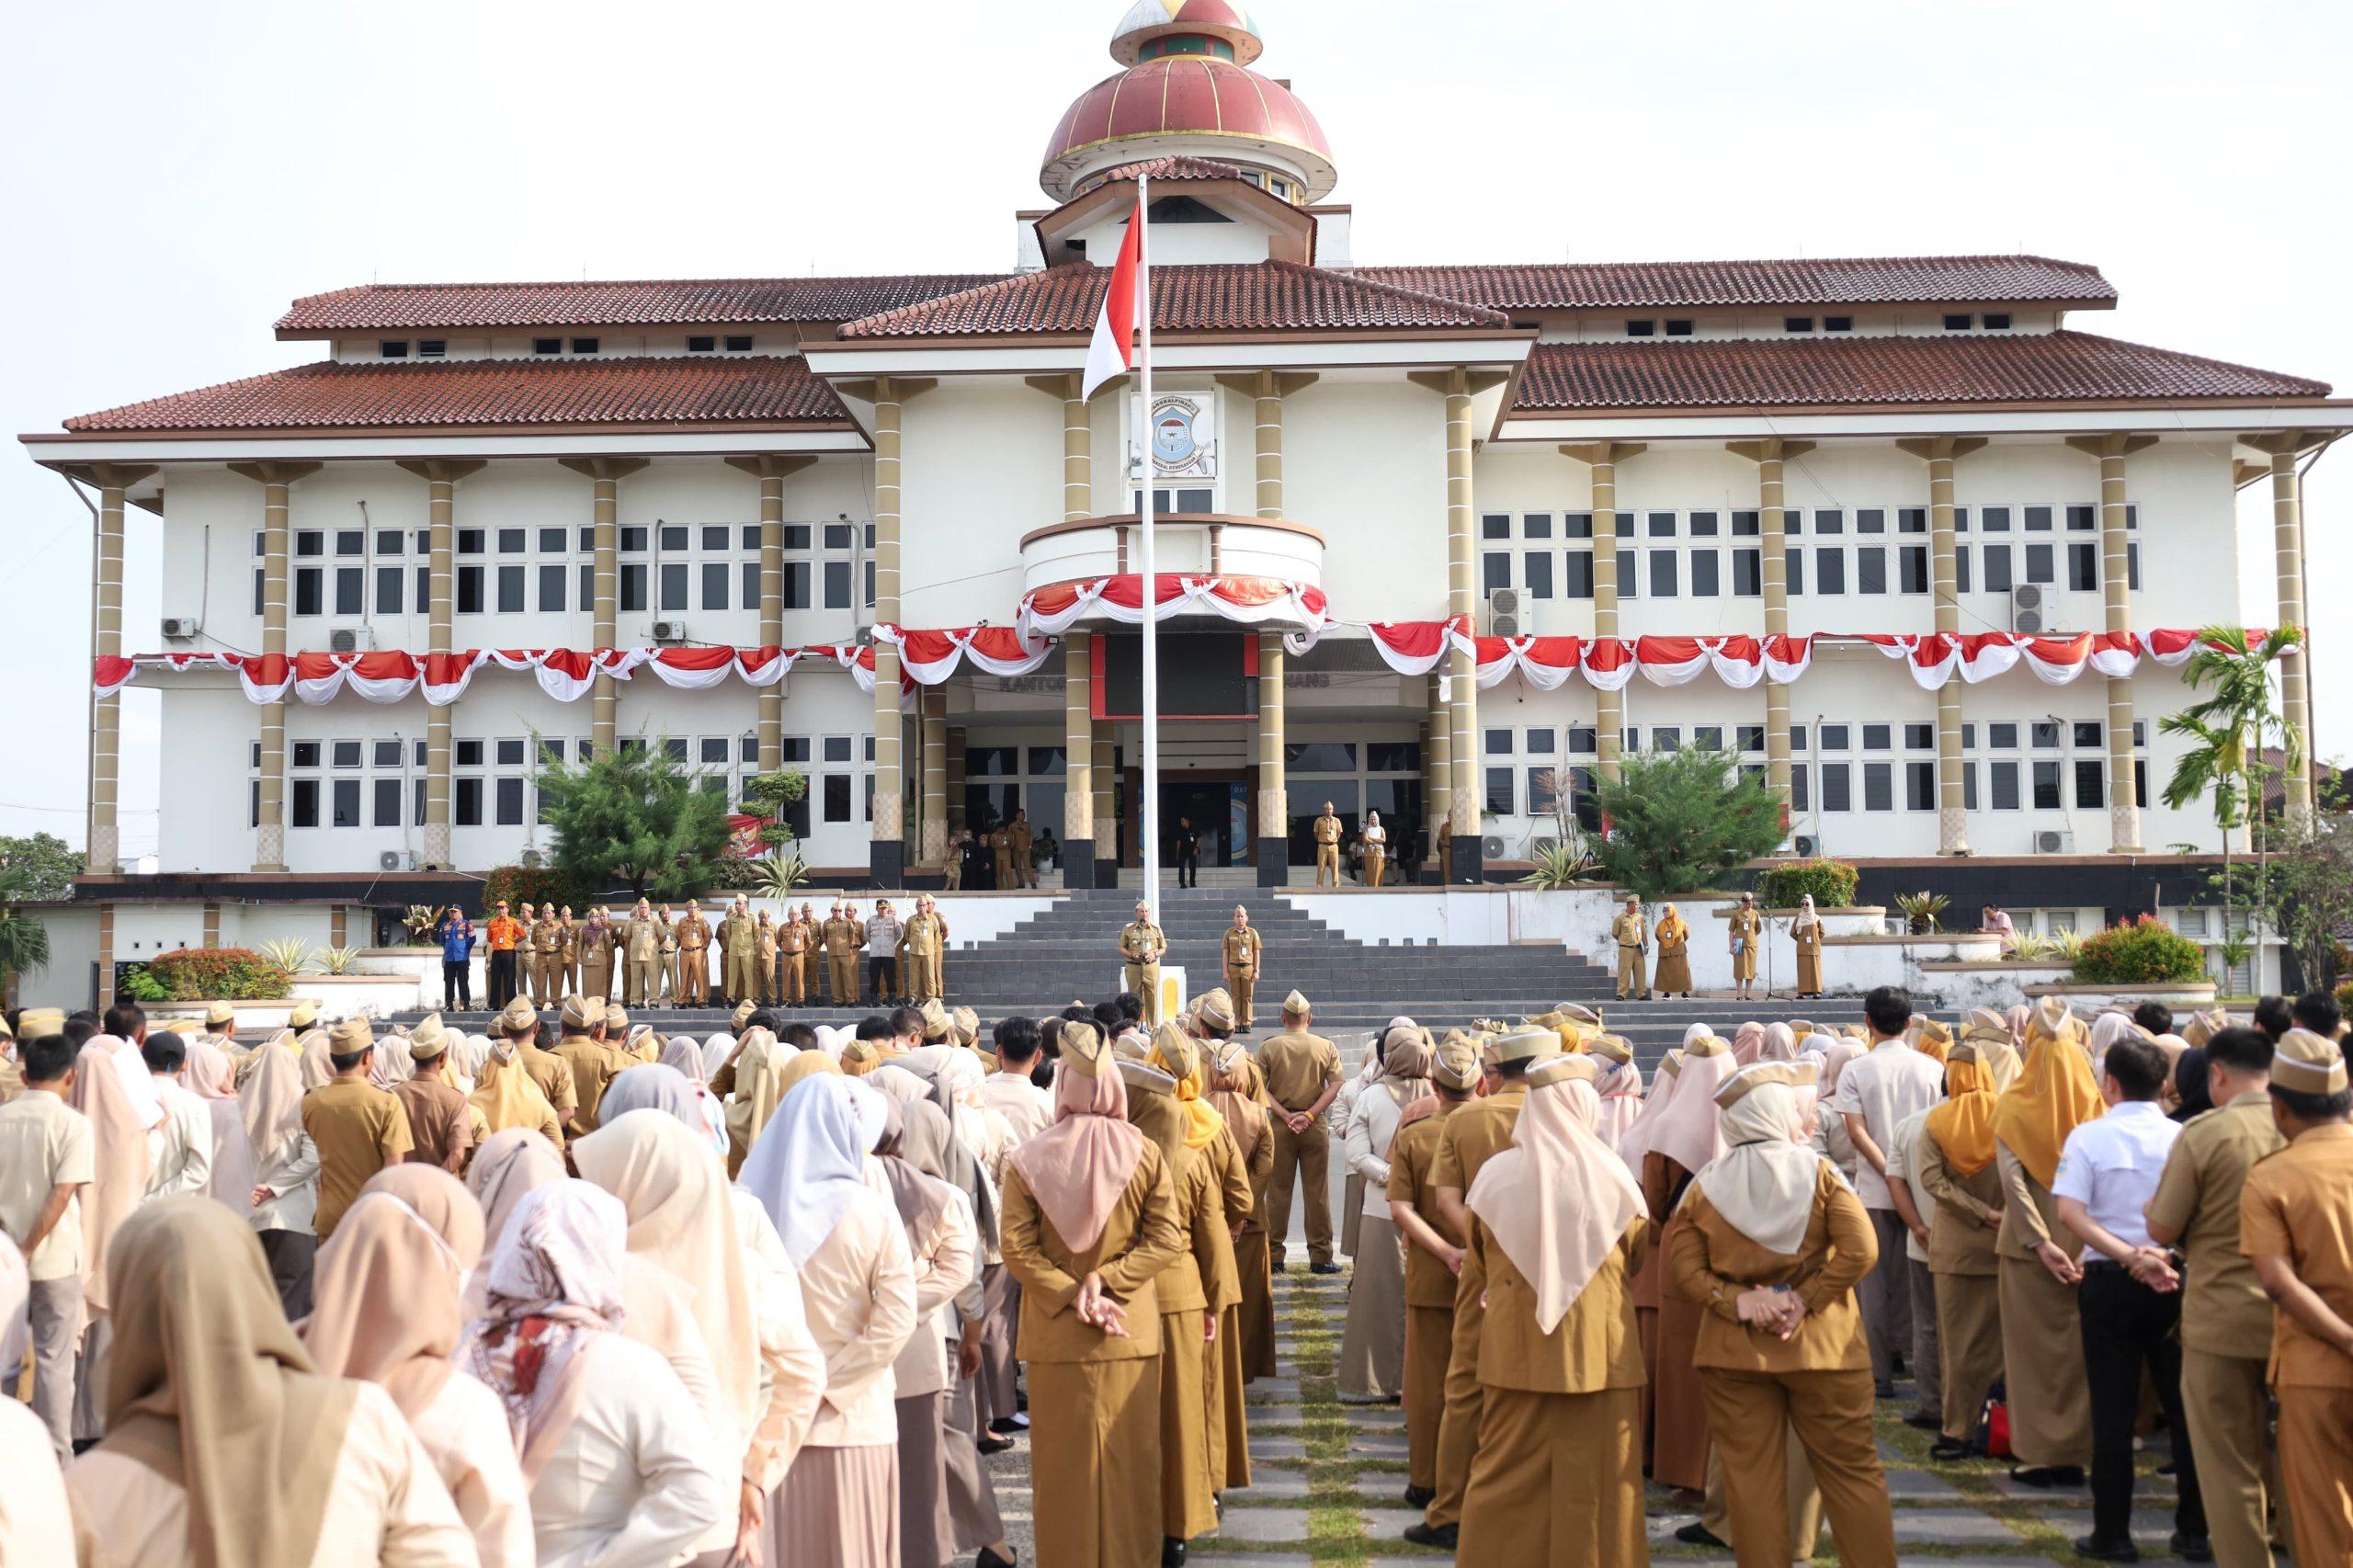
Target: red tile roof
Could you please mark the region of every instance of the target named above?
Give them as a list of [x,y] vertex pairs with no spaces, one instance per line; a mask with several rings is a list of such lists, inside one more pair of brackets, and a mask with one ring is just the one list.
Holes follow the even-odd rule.
[[[1171,332],[1499,328],[1510,324],[1501,313],[1351,275],[1278,261],[1251,265],[1192,265],[1154,267],[1152,277],[1154,331]],[[1074,263],[844,324],[836,334],[842,339],[1012,334],[1088,335],[1101,308],[1111,269]]]
[[588,326],[655,326],[838,322],[866,316],[973,287],[1005,276],[999,273],[838,278],[365,285],[298,299],[275,325],[279,336],[308,337],[344,332]]
[[2117,291],[2093,266],[2030,256],[1871,258],[1364,267],[1357,275],[1495,309],[1518,310],[1994,302],[2113,303]]
[[1107,172],[1101,178],[1105,181],[1132,181],[1145,175],[1156,181],[1195,181],[1242,178],[1244,171],[1236,165],[1179,153],[1120,165]]
[[1877,336],[1790,340],[1706,340],[1537,345],[1522,378],[1515,414],[1615,409],[1993,403],[2024,402],[2160,402],[2322,398],[2331,390],[2324,383],[2078,332],[2008,336]]
[[64,421],[71,432],[342,429],[561,425],[667,426],[714,424],[840,423],[847,418],[826,386],[810,373],[802,358],[739,357],[450,361],[437,363],[317,363],[142,402]]

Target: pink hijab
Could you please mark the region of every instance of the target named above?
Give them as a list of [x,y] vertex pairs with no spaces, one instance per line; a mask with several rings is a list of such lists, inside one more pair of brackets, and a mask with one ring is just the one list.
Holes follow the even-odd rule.
[[1762,1061],[1793,1062],[1799,1060],[1800,1053],[1796,1038],[1790,1025],[1785,1022],[1776,1021],[1763,1027],[1761,1044],[1756,1060]]
[[181,1075],[187,1089],[208,1107],[213,1138],[213,1159],[206,1194],[244,1212],[248,1211],[256,1176],[256,1162],[245,1131],[244,1113],[235,1084],[233,1063],[224,1051],[202,1040],[191,1040]]
[[1807,1037],[1804,1054],[1819,1056],[1822,1064],[1818,1093],[1824,1098],[1834,1092],[1846,1065],[1865,1053],[1861,1044],[1848,1037],[1817,1033]]
[[1614,1150],[1645,1110],[1643,1078],[1638,1064],[1631,1058],[1620,1063],[1605,1054],[1596,1053],[1607,1065],[1597,1085],[1598,1107],[1592,1131],[1596,1137]]
[[1686,1048],[1672,1096],[1649,1120],[1643,1153],[1658,1153],[1689,1172],[1698,1172],[1723,1152],[1714,1096],[1723,1081],[1738,1069],[1730,1051],[1720,1040],[1702,1040]]
[[1128,1119],[1124,1080],[1091,1025],[1065,1024],[1061,1040],[1063,1057],[1054,1079],[1055,1122],[1008,1156],[1065,1244],[1079,1254],[1091,1249],[1100,1239],[1111,1210],[1135,1174],[1147,1140]]
[[1766,1027],[1756,1020],[1748,1020],[1739,1025],[1732,1043],[1732,1055],[1735,1066],[1747,1066],[1758,1061],[1767,1033]]
[[1566,1078],[1531,1089],[1514,1130],[1513,1147],[1492,1157],[1474,1180],[1465,1201],[1537,1290],[1538,1326],[1550,1335],[1631,1226],[1648,1213],[1639,1186],[1624,1165],[1592,1131],[1601,1105],[1591,1083]]

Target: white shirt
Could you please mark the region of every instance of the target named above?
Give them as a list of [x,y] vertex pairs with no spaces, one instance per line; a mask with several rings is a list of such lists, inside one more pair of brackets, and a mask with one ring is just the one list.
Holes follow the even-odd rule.
[[[95,1131],[87,1119],[51,1089],[28,1089],[0,1109],[0,1226],[19,1242],[29,1235],[55,1186],[83,1187],[95,1179]],[[28,1258],[29,1278],[36,1282],[82,1274],[85,1264],[81,1211],[86,1190],[69,1199],[58,1222]]]
[[990,1074],[983,1082],[981,1092],[984,1106],[1001,1115],[1009,1127],[1015,1147],[1051,1126],[1054,1115],[1052,1096],[1034,1085],[1026,1074],[1018,1074],[1000,1072]]
[[504,1407],[495,1392],[467,1372],[459,1369],[410,1424],[474,1540],[483,1568],[534,1568],[536,1551],[529,1503]]
[[[1860,1116],[1870,1138],[1885,1154],[1898,1124],[1914,1111],[1930,1108],[1942,1097],[1944,1068],[1932,1058],[1896,1039],[1882,1040],[1863,1056],[1847,1062],[1826,1108],[1831,1114]],[[1885,1178],[1866,1160],[1858,1160],[1856,1174],[1857,1193],[1868,1209],[1893,1210]]]
[[870,1187],[847,1207],[834,1230],[801,1267],[799,1278],[809,1326],[826,1359],[825,1391],[806,1438],[809,1447],[858,1447],[896,1443],[894,1359],[917,1327],[914,1266],[904,1228],[892,1199]]
[[[2182,1130],[2153,1101],[2120,1101],[2099,1119],[2078,1126],[2067,1138],[2051,1187],[2054,1198],[2070,1198],[2083,1203],[2093,1220],[2128,1245],[2138,1247],[2152,1244],[2144,1211],[2156,1192],[2171,1147]],[[2087,1244],[2082,1251],[2082,1261],[2104,1260],[2104,1256]]]
[[151,1171],[145,1196],[149,1199],[205,1191],[210,1183],[213,1151],[212,1119],[207,1104],[180,1086],[174,1078],[157,1075],[151,1079],[164,1108],[164,1117],[147,1134]]
[[1390,1216],[1386,1185],[1392,1169],[1386,1155],[1404,1111],[1385,1085],[1365,1087],[1355,1098],[1344,1143],[1347,1169],[1364,1178],[1362,1214],[1386,1221]]
[[581,1348],[583,1395],[529,1497],[540,1568],[582,1568],[667,1563],[678,1561],[735,1511],[738,1478],[716,1465],[712,1440],[690,1396],[658,1352],[618,1334],[597,1334]]
[[251,1222],[256,1231],[282,1230],[303,1234],[313,1233],[317,1199],[317,1178],[322,1162],[307,1132],[297,1131],[256,1162],[256,1184],[275,1195],[251,1210]]
[[[1925,1108],[1906,1116],[1894,1129],[1892,1141],[1886,1149],[1888,1182],[1903,1181],[1917,1215],[1927,1224],[1936,1211],[1934,1200],[1918,1180],[1917,1148],[1928,1109]],[[1928,1253],[1907,1229],[1905,1243],[1906,1258],[1924,1264],[1928,1261]]]

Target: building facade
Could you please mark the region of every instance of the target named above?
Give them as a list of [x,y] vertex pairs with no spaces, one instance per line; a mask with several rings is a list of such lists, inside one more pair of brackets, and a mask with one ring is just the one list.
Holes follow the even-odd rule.
[[[1227,0],[1142,0],[1117,28],[1114,74],[1074,102],[1040,159],[1047,208],[1017,214],[1016,265],[1003,275],[354,287],[295,301],[276,336],[319,345],[316,363],[72,418],[25,449],[88,486],[98,513],[89,842],[95,869],[114,864],[122,684],[163,692],[161,871],[109,896],[196,881],[265,900],[310,878],[475,875],[542,846],[531,779],[542,744],[571,763],[619,744],[666,745],[723,790],[779,765],[807,771],[801,854],[823,875],[893,886],[937,878],[954,834],[1028,812],[1066,885],[1098,885],[1138,859],[1137,619],[1163,615],[1163,824],[1192,819],[1209,860],[1277,885],[1311,862],[1305,823],[1329,800],[1354,830],[1375,809],[1401,849],[1450,824],[1455,878],[1531,857],[1629,751],[1716,746],[1786,788],[1792,850],[1902,861],[1960,856],[2140,857],[2216,841],[2211,819],[2162,805],[2187,631],[2235,617],[2237,493],[2269,487],[2281,620],[2304,619],[2300,470],[2353,415],[2321,382],[2120,341],[2086,328],[2117,295],[2095,267],[2024,256],[1642,264],[1356,266],[1325,133],[1289,87],[1250,70],[1262,40]],[[1077,371],[1142,176],[1150,176],[1156,403],[1143,421],[1131,381],[1081,398]],[[121,624],[128,506],[161,514],[164,627]],[[1160,584],[1137,580],[1138,429],[1148,426]],[[2303,669],[2290,660],[2284,699],[2310,733]]]

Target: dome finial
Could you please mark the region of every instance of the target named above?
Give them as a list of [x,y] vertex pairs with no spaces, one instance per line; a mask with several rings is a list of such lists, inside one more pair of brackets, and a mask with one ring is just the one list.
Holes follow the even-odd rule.
[[1195,55],[1222,58],[1245,66],[1262,53],[1263,45],[1256,25],[1243,6],[1231,0],[1135,0],[1118,26],[1109,50],[1113,57],[1126,66],[1165,55]]

